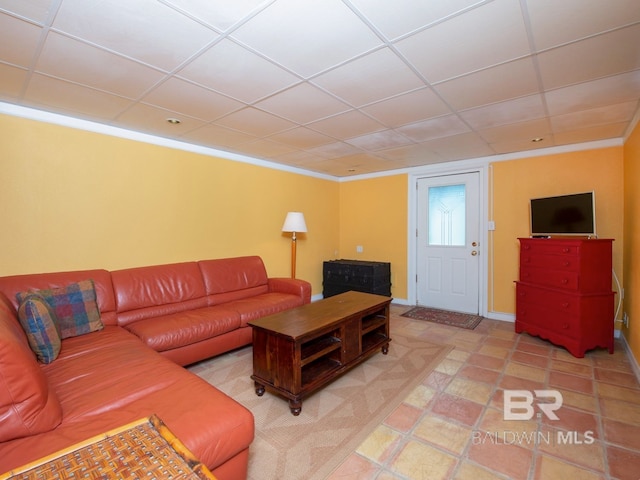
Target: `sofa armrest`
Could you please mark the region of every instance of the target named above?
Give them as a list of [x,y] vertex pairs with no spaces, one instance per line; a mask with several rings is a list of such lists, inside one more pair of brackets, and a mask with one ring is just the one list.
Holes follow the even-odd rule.
[[272,292],[286,293],[298,296],[302,298],[304,304],[310,303],[311,299],[311,284],[305,280],[286,278],[269,278],[268,281],[269,291]]

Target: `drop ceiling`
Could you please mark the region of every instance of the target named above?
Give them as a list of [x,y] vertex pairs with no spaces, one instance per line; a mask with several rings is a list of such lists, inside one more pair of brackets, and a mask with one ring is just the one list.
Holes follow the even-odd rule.
[[638,120],[640,92],[640,2],[636,0],[207,0],[0,0],[0,102],[90,121],[328,175],[341,177],[609,139],[623,139]]

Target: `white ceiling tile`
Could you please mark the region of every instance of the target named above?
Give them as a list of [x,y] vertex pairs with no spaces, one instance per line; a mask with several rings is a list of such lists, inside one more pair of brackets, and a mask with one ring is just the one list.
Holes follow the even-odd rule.
[[434,26],[396,43],[397,48],[430,82],[434,83],[521,57],[530,53],[528,40],[519,2],[511,0],[496,0],[471,11]]
[[242,107],[242,103],[212,91],[177,78],[170,78],[152,91],[141,100],[144,102],[150,104],[182,114],[207,121],[216,119]]
[[387,149],[408,144],[412,142],[404,136],[392,130],[387,130],[379,132],[373,133],[357,137],[347,140],[348,143],[362,149],[373,151]]
[[233,33],[233,37],[300,75],[306,78],[381,45],[381,40],[350,10],[339,0],[308,1],[292,0],[279,0],[272,4]]
[[[141,104],[136,104],[123,113],[118,118],[118,125],[134,128],[139,131],[148,132],[160,132],[162,136],[173,138],[177,137],[189,131],[199,128],[205,124],[202,120],[185,116],[171,111],[149,105]],[[172,124],[166,121],[169,118],[177,118],[182,122],[178,124]]]
[[308,127],[337,139],[346,139],[364,134],[386,129],[379,123],[356,110],[352,110],[347,112],[330,117],[307,125]]
[[191,141],[197,144],[209,146],[213,148],[234,148],[247,143],[257,140],[255,136],[249,135],[245,133],[228,129],[224,127],[216,125],[205,125],[194,130],[183,134],[181,138],[187,141]]
[[336,142],[305,150],[309,153],[318,157],[327,158],[335,158],[362,153],[358,148],[343,142]]
[[501,142],[508,142],[515,141],[527,143],[536,138],[550,138],[552,130],[549,119],[545,117],[528,121],[503,125],[479,130],[478,133],[491,144],[495,144]]
[[20,68],[2,64],[0,62],[0,98],[11,99],[19,97],[22,91],[23,86],[28,74],[27,70]]
[[524,139],[506,139],[490,144],[495,153],[503,154],[521,151],[537,150],[538,149],[551,147],[556,145],[553,136],[547,136],[540,141],[535,143],[530,140]]
[[[391,97],[424,86],[424,82],[401,60],[389,49],[385,48],[352,61],[313,79],[312,82],[320,86],[350,104],[357,107],[387,97]],[[388,74],[393,71],[393,75]]]
[[637,109],[637,103],[636,101],[613,105],[609,105],[593,109],[580,111],[568,114],[551,117],[551,124],[555,132],[562,132],[581,129],[589,127],[616,123],[629,122],[633,117]]
[[164,0],[168,3],[188,14],[195,17],[219,30],[226,30],[235,24],[249,14],[256,11],[260,6],[265,4],[264,0],[235,0],[231,1],[227,0]]
[[383,124],[390,127],[395,127],[418,121],[443,115],[451,112],[450,108],[438,97],[434,91],[428,88],[421,89],[363,107],[360,109],[378,120]]
[[256,106],[272,113],[299,123],[309,123],[330,116],[350,110],[349,106],[338,100],[314,86],[307,83],[302,83],[266,99],[256,104]]
[[300,127],[279,133],[270,136],[269,139],[287,144],[300,149],[308,149],[334,142],[334,139],[304,127]]
[[376,153],[391,160],[406,162],[410,165],[416,165],[430,163],[437,163],[445,160],[435,152],[428,144],[413,144],[404,146],[385,150],[383,150]]
[[528,57],[474,73],[437,84],[434,88],[450,106],[456,109],[466,109],[532,94],[540,91],[532,58]]
[[611,1],[593,0],[527,0],[527,9],[530,20],[533,38],[536,48],[540,50],[563,44],[625,25],[640,21],[640,3],[636,0],[615,0]]
[[89,117],[103,121],[112,119],[129,105],[129,101],[122,97],[91,89],[57,79],[38,74],[34,74],[31,79],[24,97],[29,103],[58,108],[69,114],[74,114],[83,118]]
[[[25,67],[30,67],[35,58],[35,52],[39,43],[43,29],[28,22],[6,15],[0,15],[0,58],[3,62]],[[17,38],[21,39],[18,41],[13,41]]]
[[460,116],[474,129],[484,129],[496,126],[512,123],[516,123],[541,118],[545,116],[545,110],[541,95],[531,95],[529,96],[477,108],[460,112]]
[[420,28],[434,23],[472,6],[483,2],[479,0],[432,0],[426,1],[404,0],[351,0],[351,3],[389,39],[393,39]]
[[540,54],[538,59],[542,80],[546,89],[552,89],[581,82],[589,79],[603,77],[626,72],[640,68],[640,24],[560,47]]
[[545,93],[546,101],[550,115],[555,116],[602,106],[609,104],[615,104],[637,100],[640,96],[640,70],[596,80],[558,89]]
[[470,131],[470,129],[457,115],[447,115],[416,123],[407,125],[397,128],[397,131],[417,142],[423,142],[429,140],[458,134]]
[[294,128],[296,124],[253,107],[249,107],[230,114],[216,121],[215,123],[226,127],[245,132],[258,137],[270,135],[288,129]]
[[55,7],[56,9],[59,2],[56,0],[40,0],[36,1],[14,0],[3,0],[0,3],[0,11],[5,10],[12,12],[23,17],[34,21],[40,24],[44,24],[52,14]]
[[269,158],[297,151],[290,146],[285,144],[264,139],[260,139],[253,142],[247,143],[236,148],[238,150],[247,155],[262,158]]
[[115,0],[104,0],[97,2],[90,2],[83,0],[64,0],[53,24],[54,28],[156,67],[166,70],[173,70],[198,50],[217,38],[218,34],[157,1],[149,0],[137,0],[133,2],[123,2]]
[[283,69],[228,40],[224,40],[209,49],[178,72],[179,76],[201,84],[244,102],[252,102],[299,82],[298,78]]
[[624,122],[620,123],[595,126],[571,131],[561,132],[554,134],[555,143],[558,145],[562,145],[580,143],[621,137],[624,133],[628,123]]
[[460,159],[478,158],[495,154],[495,153],[476,133],[470,132],[448,137],[444,137],[426,142],[424,145],[429,147],[438,155],[448,160],[453,159],[462,160]]
[[137,98],[164,77],[163,73],[152,68],[65,36],[51,32],[47,37],[41,54],[36,65],[36,70],[46,74],[131,98]]

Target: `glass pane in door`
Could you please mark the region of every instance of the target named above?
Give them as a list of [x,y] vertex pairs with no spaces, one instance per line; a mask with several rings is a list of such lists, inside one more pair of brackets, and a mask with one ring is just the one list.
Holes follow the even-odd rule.
[[429,245],[436,246],[465,246],[465,239],[466,210],[465,195],[466,193],[465,184],[452,185],[429,187],[428,192],[428,239]]

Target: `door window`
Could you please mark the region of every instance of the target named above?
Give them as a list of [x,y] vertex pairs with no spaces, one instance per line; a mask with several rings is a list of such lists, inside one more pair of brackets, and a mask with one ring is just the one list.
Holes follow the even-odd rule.
[[466,187],[464,183],[457,185],[433,186],[428,188],[428,244],[431,246],[464,246],[466,243],[466,210],[465,206],[466,198]]

